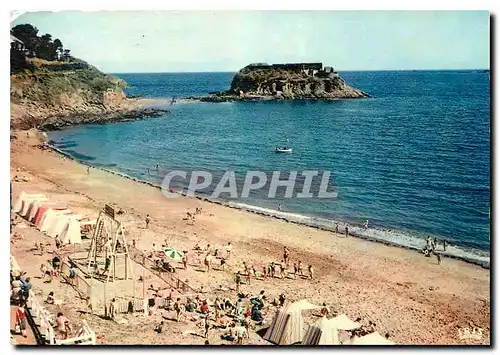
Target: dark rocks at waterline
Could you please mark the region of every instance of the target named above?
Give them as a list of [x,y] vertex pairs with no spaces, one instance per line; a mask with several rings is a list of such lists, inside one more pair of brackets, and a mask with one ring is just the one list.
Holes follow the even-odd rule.
[[156,118],[170,112],[170,110],[158,108],[139,108],[137,109],[119,111],[101,112],[97,113],[91,112],[78,114],[74,116],[53,116],[47,119],[40,127],[42,129],[47,131],[56,130],[75,125],[90,124],[103,124],[126,121],[132,121],[150,118]]

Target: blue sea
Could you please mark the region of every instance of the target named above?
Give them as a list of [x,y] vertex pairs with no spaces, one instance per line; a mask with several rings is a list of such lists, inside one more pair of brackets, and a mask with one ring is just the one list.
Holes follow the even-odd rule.
[[[370,94],[368,99],[332,101],[291,101],[219,103],[181,102],[165,106],[172,111],[159,118],[102,125],[86,125],[49,133],[49,137],[59,149],[88,164],[113,170],[138,179],[160,184],[167,170],[206,170],[222,173],[227,170],[234,170],[239,178],[250,170],[289,172],[308,170],[331,171],[331,181],[338,193],[337,199],[268,199],[266,195],[252,195],[246,199],[231,200],[232,204],[283,215],[295,220],[331,228],[337,222],[350,224],[352,233],[416,248],[423,248],[427,236],[447,239],[447,254],[489,262],[490,229],[490,73],[480,71],[366,71],[340,73],[347,83]],[[144,97],[161,98],[199,96],[228,88],[234,73],[163,73],[159,74],[114,74],[130,83],[128,94]],[[276,145],[282,144],[287,137],[294,152],[287,154],[276,154],[272,151]],[[278,203],[282,204],[283,212],[275,211]],[[368,219],[369,229],[360,226]],[[153,169],[156,164],[160,165],[160,171]]]

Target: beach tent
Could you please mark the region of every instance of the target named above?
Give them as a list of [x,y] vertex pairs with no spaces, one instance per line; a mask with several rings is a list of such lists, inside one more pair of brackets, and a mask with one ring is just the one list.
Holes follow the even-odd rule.
[[48,204],[41,204],[43,205],[39,206],[37,211],[33,219],[33,223],[38,227],[40,226],[42,219],[44,215],[50,207],[50,205]]
[[82,219],[81,215],[75,214],[64,214],[60,215],[57,215],[56,217],[46,232],[49,236],[54,238],[61,234],[68,221],[71,219]]
[[81,243],[81,236],[80,223],[77,219],[73,218],[69,218],[62,230],[59,236],[60,239],[63,244],[70,244]]
[[367,335],[360,337],[355,337],[345,342],[344,345],[395,345],[395,343],[388,339],[382,336],[377,332],[374,332]]
[[322,308],[319,306],[312,304],[306,300],[302,300],[294,303],[287,302],[282,308],[279,308],[270,326],[267,330],[264,339],[274,344],[281,345],[294,344],[300,342],[303,338],[304,321],[301,312],[304,310]]
[[12,212],[17,213],[21,212],[21,211],[23,207],[24,201],[30,198],[45,198],[45,195],[41,194],[28,194],[23,191],[22,191],[19,196],[14,205],[12,209]]
[[32,222],[36,226],[37,226],[39,230],[41,226],[45,216],[50,209],[51,213],[62,211],[68,211],[66,207],[57,207],[50,203],[46,203],[48,204],[42,204],[38,209]]
[[40,230],[44,232],[47,232],[59,215],[67,214],[71,213],[71,211],[67,209],[61,210],[55,210],[51,208],[44,213],[44,214],[41,221],[40,222]]
[[302,341],[302,345],[340,345],[339,332],[341,330],[352,330],[360,327],[362,325],[351,320],[344,314],[331,319],[324,317],[309,327]]
[[47,201],[47,199],[45,196],[33,195],[27,195],[29,196],[24,196],[24,197],[21,201],[21,206],[18,212],[19,215],[23,217],[28,217],[29,210],[33,207],[33,203],[36,201]]
[[49,204],[51,204],[44,201],[38,200],[35,200],[31,201],[29,206],[28,211],[26,218],[28,221],[33,222],[38,210],[41,206],[44,206]]

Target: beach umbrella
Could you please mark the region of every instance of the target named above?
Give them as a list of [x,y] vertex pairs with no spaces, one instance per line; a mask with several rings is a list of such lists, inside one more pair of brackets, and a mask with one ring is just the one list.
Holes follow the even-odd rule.
[[174,261],[181,261],[184,256],[184,253],[180,251],[178,251],[174,248],[170,248],[172,247],[168,248],[165,248],[164,251],[167,257],[173,260]]

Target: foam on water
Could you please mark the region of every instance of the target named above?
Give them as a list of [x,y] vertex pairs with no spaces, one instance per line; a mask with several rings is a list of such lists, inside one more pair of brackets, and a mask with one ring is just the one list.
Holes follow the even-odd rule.
[[[405,231],[373,228],[370,227],[366,228],[349,224],[349,234],[355,236],[372,240],[387,242],[394,245],[405,247],[417,250],[422,250],[425,245],[425,236],[410,233]],[[335,224],[339,224],[339,229],[340,233],[344,233],[344,229],[346,222],[338,220],[332,220],[281,211],[240,203],[229,202],[228,206],[237,207],[254,212],[261,213],[306,225],[334,230]],[[490,260],[488,253],[475,249],[467,248],[462,248],[458,246],[452,245],[447,241],[446,251],[442,251],[439,236],[437,250],[443,255],[449,256],[469,261],[489,264]],[[431,238],[435,237],[430,235]]]

